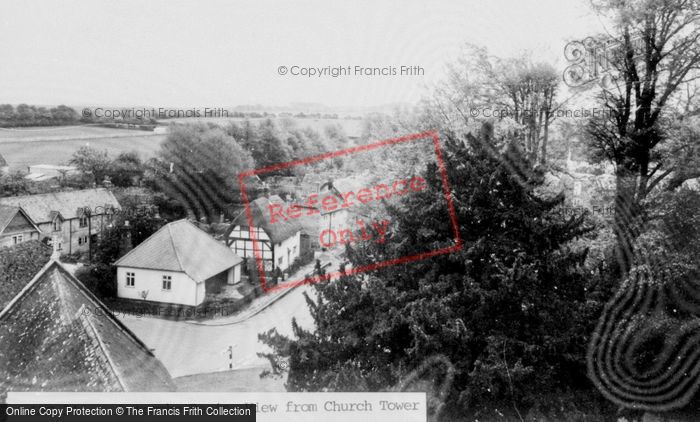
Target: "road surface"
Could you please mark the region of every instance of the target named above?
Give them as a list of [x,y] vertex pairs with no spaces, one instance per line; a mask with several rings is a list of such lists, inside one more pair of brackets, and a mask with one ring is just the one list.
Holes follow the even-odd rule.
[[[308,329],[314,328],[303,294],[304,290],[313,293],[312,286],[300,286],[258,314],[247,320],[238,324],[221,326],[207,326],[167,320],[129,315],[119,316],[120,320],[130,329],[150,348],[155,349],[155,354],[165,366],[173,377],[229,370],[229,363],[233,363],[233,369],[260,368],[270,368],[269,362],[257,356],[256,353],[270,350],[258,340],[258,334],[275,327],[283,335],[292,335],[291,321],[294,316],[301,326]],[[233,360],[229,359],[229,346],[233,346]]]

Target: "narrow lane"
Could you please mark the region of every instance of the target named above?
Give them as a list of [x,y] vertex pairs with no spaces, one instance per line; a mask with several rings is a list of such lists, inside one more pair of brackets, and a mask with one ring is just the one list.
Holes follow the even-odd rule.
[[[258,340],[258,334],[275,327],[283,335],[292,335],[291,322],[294,317],[302,327],[309,329],[314,326],[302,292],[314,292],[312,286],[300,286],[255,316],[241,323],[223,326],[206,326],[146,317],[138,317],[130,315],[119,316],[123,323],[130,329],[149,347],[155,349],[155,354],[163,363],[173,377],[228,370],[231,361],[234,369],[270,367],[268,361],[258,357],[256,353],[270,350]],[[233,345],[233,360],[229,360],[228,348]]]

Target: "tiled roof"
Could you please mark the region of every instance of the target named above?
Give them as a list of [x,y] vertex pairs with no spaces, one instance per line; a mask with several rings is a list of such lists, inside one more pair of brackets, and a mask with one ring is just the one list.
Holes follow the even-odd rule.
[[351,191],[357,193],[360,189],[368,187],[364,185],[362,181],[352,177],[345,178],[337,179],[332,181],[332,184],[335,190],[339,193],[345,193]]
[[53,250],[52,247],[39,240],[29,240],[13,246],[9,247],[0,248],[0,311],[32,280],[38,270],[42,268],[50,259]]
[[[294,235],[301,230],[301,226],[296,221],[292,220],[271,222],[269,211],[269,204],[286,204],[278,195],[274,195],[269,198],[263,197],[258,198],[250,203],[253,222],[253,227],[258,227],[263,229],[274,243],[279,243]],[[247,211],[243,210],[234,220],[231,226],[231,229],[236,226],[248,227]]]
[[0,390],[17,391],[174,391],[175,387],[169,374],[162,364],[153,354],[131,331],[115,318],[106,306],[90,292],[58,262],[51,260],[0,314]]
[[0,233],[2,233],[7,225],[8,225],[19,211],[19,207],[9,206],[0,205]]
[[40,231],[34,222],[28,215],[21,207],[14,206],[0,205],[0,234],[2,234],[8,225],[14,218],[18,213],[22,213],[29,223],[38,231]]
[[217,241],[208,234],[187,220],[179,220],[166,225],[116,262],[116,266],[182,272],[186,273],[197,282],[201,282],[242,262],[242,259],[222,243]]
[[89,207],[95,214],[99,213],[99,209],[95,211],[99,206],[103,208],[108,205],[117,208],[121,207],[117,200],[111,192],[103,188],[91,189],[48,193],[43,194],[0,198],[0,205],[21,206],[34,221],[38,224],[51,222],[52,211],[57,211],[66,219],[73,219],[78,217],[78,211],[80,208]]

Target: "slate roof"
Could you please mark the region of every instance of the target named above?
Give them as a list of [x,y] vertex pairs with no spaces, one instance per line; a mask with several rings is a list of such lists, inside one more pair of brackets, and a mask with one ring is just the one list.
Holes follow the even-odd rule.
[[0,248],[0,311],[32,280],[38,270],[42,268],[50,259],[53,249],[52,247],[39,240],[29,240],[13,246]]
[[241,263],[242,259],[222,243],[217,241],[208,234],[190,222],[184,219],[167,224],[131,251],[115,262],[116,266],[180,272],[184,272],[194,280],[199,283],[236,265]]
[[[271,224],[271,217],[269,211],[269,204],[286,204],[278,195],[273,195],[268,198],[264,197],[258,198],[250,203],[253,222],[253,227],[258,227],[263,229],[274,243],[279,243],[293,236],[302,229],[300,225],[296,220],[279,220]],[[236,226],[248,227],[249,226],[246,210],[243,210],[233,221],[230,232]]]
[[58,262],[50,261],[24,288],[0,314],[0,390],[19,391],[92,391],[96,392],[143,391],[175,391],[176,387],[164,366],[140,340],[110,312],[108,308],[89,291]]
[[18,213],[22,213],[23,215],[36,230],[40,232],[41,230],[39,229],[31,218],[21,207],[4,205],[0,205],[0,234],[2,234],[8,225],[14,218]]
[[38,224],[50,222],[52,213],[57,211],[65,219],[71,219],[78,218],[78,210],[85,207],[89,207],[95,215],[99,214],[97,207],[104,207],[108,206],[119,208],[119,203],[111,192],[103,188],[91,189],[48,193],[44,194],[20,196],[0,198],[0,205],[21,206],[34,221]]
[[9,224],[19,211],[19,207],[7,206],[0,205],[0,233],[2,233],[8,224]]

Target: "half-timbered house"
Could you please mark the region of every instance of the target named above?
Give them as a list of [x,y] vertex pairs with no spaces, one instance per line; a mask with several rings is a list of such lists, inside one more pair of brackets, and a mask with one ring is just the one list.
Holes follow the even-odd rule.
[[[234,252],[248,262],[256,259],[256,251],[254,247],[253,236],[256,240],[257,250],[263,261],[265,270],[270,271],[277,269],[283,271],[287,269],[301,253],[300,235],[301,227],[298,223],[292,220],[279,220],[272,222],[270,211],[270,204],[285,204],[279,196],[273,195],[268,198],[264,197],[259,198],[249,204],[252,214],[252,226],[249,222],[246,211],[242,211],[233,222],[226,236],[227,244]],[[247,265],[243,268],[248,269]]]

